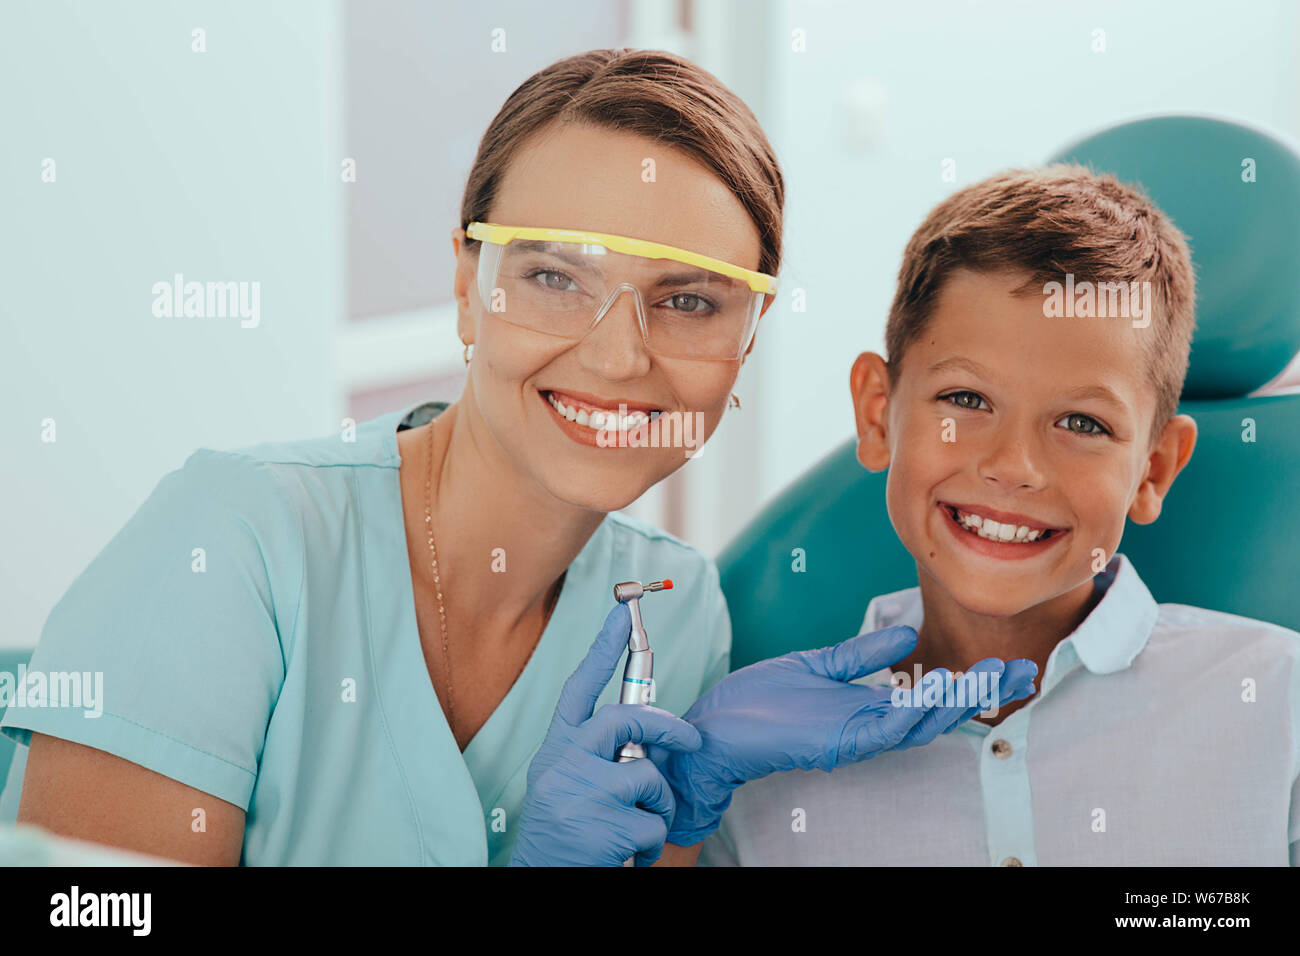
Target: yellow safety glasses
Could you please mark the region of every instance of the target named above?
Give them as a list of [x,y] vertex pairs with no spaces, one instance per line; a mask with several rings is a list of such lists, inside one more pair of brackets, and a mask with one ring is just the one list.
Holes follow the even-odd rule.
[[697,253],[650,241],[601,233],[473,222],[466,228],[467,237],[481,241],[477,278],[480,297],[490,312],[510,324],[570,340],[582,339],[605,315],[623,292],[631,292],[646,351],[664,357],[709,360],[735,360],[742,356],[751,343],[765,301],[776,293],[776,278]]

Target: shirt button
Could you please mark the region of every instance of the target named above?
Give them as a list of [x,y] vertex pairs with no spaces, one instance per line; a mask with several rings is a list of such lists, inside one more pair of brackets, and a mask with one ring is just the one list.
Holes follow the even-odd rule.
[[1012,856],[1013,857],[1008,857],[1001,862],[1000,866],[1017,867],[1023,866],[1022,862],[1016,857]]
[[1005,759],[1009,757],[1012,751],[1012,747],[1007,740],[999,738],[991,744],[991,752],[997,757],[1001,759]]

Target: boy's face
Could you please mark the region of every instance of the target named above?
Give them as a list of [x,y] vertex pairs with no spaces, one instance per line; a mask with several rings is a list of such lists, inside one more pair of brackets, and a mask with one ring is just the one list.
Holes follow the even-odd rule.
[[1155,520],[1163,494],[1191,453],[1196,426],[1181,415],[1152,447],[1148,441],[1155,408],[1155,391],[1146,374],[1142,336],[1150,333],[1122,318],[1045,318],[1041,294],[1013,294],[1029,280],[1025,273],[979,273],[960,269],[946,281],[924,333],[908,346],[897,381],[890,387],[880,357],[867,352],[854,364],[853,385],[860,433],[859,457],[868,468],[888,467],[887,504],[892,525],[918,564],[919,576],[932,578],[961,606],[980,615],[1012,616],[1081,586],[1115,554],[1127,515],[1142,523]]

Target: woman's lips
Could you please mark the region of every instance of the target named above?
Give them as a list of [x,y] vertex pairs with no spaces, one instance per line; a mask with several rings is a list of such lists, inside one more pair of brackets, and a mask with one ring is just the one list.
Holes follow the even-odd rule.
[[543,395],[560,400],[564,405],[583,409],[589,413],[594,411],[613,412],[638,412],[649,415],[658,411],[658,407],[638,400],[622,398],[612,398],[608,399],[586,393],[565,391],[556,389],[540,389]]
[[[595,428],[568,418],[558,410],[552,400],[553,395],[570,408],[581,408],[589,421],[592,412],[603,413],[602,407],[583,400],[569,393],[547,390],[539,390],[538,394],[549,414],[563,433],[576,442],[587,446],[605,449],[640,447],[647,444],[652,413],[657,416],[659,410],[644,404],[626,406],[628,414],[639,414],[644,420],[641,424],[621,430],[613,427]],[[617,414],[619,410],[616,405],[612,412]]]
[[952,535],[963,545],[979,554],[996,558],[1014,560],[1036,556],[1051,548],[1069,533],[1069,529],[1051,529],[1048,535],[1033,541],[992,541],[960,525],[951,510],[955,507],[939,501],[937,507],[941,514],[943,523],[948,527]]

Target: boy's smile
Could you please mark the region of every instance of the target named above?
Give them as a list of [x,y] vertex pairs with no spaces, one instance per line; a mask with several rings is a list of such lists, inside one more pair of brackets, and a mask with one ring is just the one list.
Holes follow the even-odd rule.
[[1029,516],[1010,513],[975,505],[957,504],[941,501],[938,505],[950,519],[949,525],[957,540],[979,553],[998,558],[1014,560],[1035,555],[1060,542],[1069,529],[1057,527]]
[[988,653],[1035,658],[1042,674],[1050,648],[1071,632],[1090,608],[1092,577],[1116,554],[1127,516],[1143,524],[1155,520],[1163,494],[1190,454],[1196,426],[1180,415],[1151,443],[1156,396],[1146,371],[1149,329],[1116,319],[1045,317],[1042,297],[1025,272],[978,272],[958,268],[945,281],[923,330],[907,347],[892,384],[882,356],[865,352],[855,363],[852,379],[862,464],[873,470],[888,469],[886,498],[890,519],[903,544],[917,561],[925,619],[917,654],[925,666],[964,668]]

